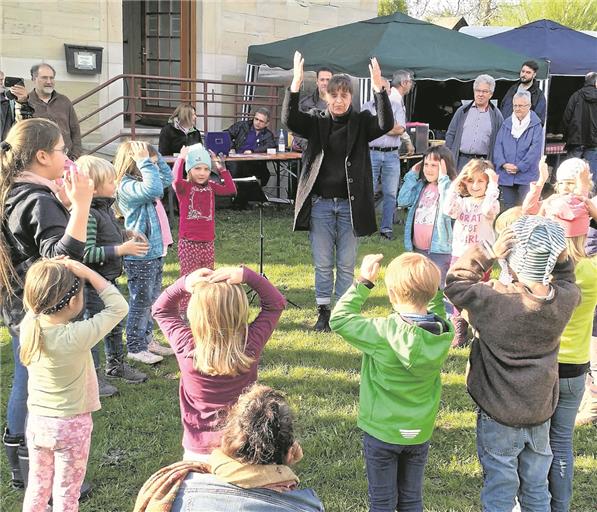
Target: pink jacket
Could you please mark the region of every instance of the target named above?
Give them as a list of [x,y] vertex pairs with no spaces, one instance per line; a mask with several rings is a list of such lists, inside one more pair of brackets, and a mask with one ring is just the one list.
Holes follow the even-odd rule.
[[223,168],[219,171],[224,184],[209,180],[206,185],[197,185],[182,178],[185,162],[184,158],[178,158],[174,166],[174,176],[173,186],[179,202],[179,238],[197,241],[213,241],[215,237],[215,195],[225,196],[236,194],[236,187],[228,170]]

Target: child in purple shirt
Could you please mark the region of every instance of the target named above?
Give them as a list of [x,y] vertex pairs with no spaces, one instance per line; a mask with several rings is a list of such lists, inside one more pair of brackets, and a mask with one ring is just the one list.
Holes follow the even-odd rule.
[[[213,269],[204,268],[182,277],[164,291],[153,306],[153,315],[174,350],[181,373],[180,382],[180,403],[183,434],[184,459],[205,461],[213,449],[218,447],[220,442],[219,428],[226,419],[227,410],[235,404],[242,391],[256,381],[258,363],[263,349],[277,324],[286,304],[284,296],[264,277],[245,267]],[[251,324],[247,323],[249,304],[241,283],[246,284],[260,296],[261,312]],[[179,316],[179,302],[191,293],[188,310],[189,327]]]

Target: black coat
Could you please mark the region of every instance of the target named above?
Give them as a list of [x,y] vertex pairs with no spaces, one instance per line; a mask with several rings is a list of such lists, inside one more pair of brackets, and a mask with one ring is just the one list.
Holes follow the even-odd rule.
[[193,128],[186,134],[181,130],[175,127],[171,121],[167,125],[162,128],[159,138],[159,152],[163,155],[172,155],[175,153],[179,153],[181,148],[184,146],[188,146],[202,142],[201,132],[195,128]]
[[48,258],[63,255],[82,262],[85,243],[71,237],[65,232],[69,219],[69,213],[48,187],[42,185],[27,183],[15,183],[9,191],[5,206],[5,218],[2,224],[3,233],[7,241],[11,259],[19,282],[15,282],[15,296],[11,304],[5,303],[2,311],[5,324],[10,328],[13,333],[18,331],[18,325],[24,316],[24,311],[22,303],[25,274],[34,262],[43,257]]
[[588,147],[597,147],[597,88],[594,86],[585,86],[574,93],[570,98],[566,107],[562,120],[567,147],[582,145]]
[[[372,173],[368,143],[391,130],[395,124],[391,104],[387,92],[375,93],[376,116],[367,111],[358,113],[353,111],[349,114],[347,150],[345,161],[345,169],[353,229],[356,236],[367,236],[377,231],[373,195]],[[292,93],[287,89],[282,110],[282,122],[291,131],[308,140],[308,145],[302,160],[302,168],[298,183],[295,206],[294,230],[310,230],[311,204],[310,197],[324,157],[324,151],[332,126],[332,119],[328,110],[321,112],[313,110],[308,113],[301,112],[299,106],[299,93]]]

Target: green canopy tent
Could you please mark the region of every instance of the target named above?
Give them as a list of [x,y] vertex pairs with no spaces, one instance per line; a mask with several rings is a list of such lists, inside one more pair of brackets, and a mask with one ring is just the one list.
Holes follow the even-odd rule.
[[[400,13],[374,18],[262,45],[249,46],[247,64],[255,66],[264,65],[292,70],[294,50],[299,50],[305,57],[305,70],[314,70],[322,66],[328,66],[339,72],[343,72],[356,77],[365,78],[369,76],[368,66],[371,55],[378,57],[382,70],[409,69],[413,71],[417,80],[426,79],[441,81],[452,79],[468,81],[485,72],[497,79],[518,80],[521,65],[528,57],[467,35],[419,20]],[[540,61],[537,79],[546,79],[548,72],[546,61]]]

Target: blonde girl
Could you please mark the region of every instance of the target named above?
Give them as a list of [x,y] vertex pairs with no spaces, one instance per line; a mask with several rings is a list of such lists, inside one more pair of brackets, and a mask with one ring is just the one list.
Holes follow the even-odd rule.
[[[201,269],[181,278],[163,292],[153,307],[153,315],[174,351],[180,368],[180,401],[185,459],[205,461],[210,452],[219,445],[220,435],[219,429],[228,409],[236,402],[242,391],[256,381],[258,365],[262,350],[270,337],[286,304],[284,297],[266,278],[244,266],[239,268]],[[260,296],[261,311],[252,323],[248,324],[248,303],[246,294],[242,287],[244,282]],[[180,303],[191,292],[191,297],[187,312],[189,326],[179,316]]]
[[172,240],[166,216],[160,200],[164,193],[164,189],[172,184],[172,171],[158,152],[145,142],[127,141],[120,145],[114,160],[117,186],[116,199],[117,207],[123,215],[126,229],[140,233],[146,237],[149,243],[149,250],[143,255],[124,255],[124,266],[129,290],[130,312],[127,319],[126,328],[127,358],[147,364],[154,364],[163,360],[162,356],[172,354],[170,350],[154,341],[152,337],[153,323],[151,316],[151,307],[161,290],[163,262],[168,243]]
[[[27,372],[19,358],[19,325],[24,315],[23,300],[23,284],[27,270],[38,258],[65,255],[79,260],[83,258],[89,209],[93,192],[93,183],[82,173],[77,173],[72,169],[65,173],[65,167],[69,162],[67,155],[68,151],[58,126],[50,120],[38,118],[19,122],[12,127],[5,140],[0,143],[0,260],[0,299],[3,318],[12,338],[14,370],[8,403],[3,440],[12,475],[11,485],[21,489],[24,484],[18,461],[17,450],[20,444],[24,444],[27,392]],[[71,204],[70,213],[57,198],[62,189],[55,182],[65,177],[62,190]]]
[[[470,246],[487,241],[492,244],[495,240],[493,224],[499,212],[499,200],[498,177],[490,161],[479,159],[472,159],[467,163],[448,189],[442,212],[455,220],[453,228],[452,251],[451,266]],[[466,345],[468,322],[455,311],[451,318],[455,328],[455,336],[451,345],[457,347]],[[485,279],[490,279],[488,274]]]
[[558,356],[559,386],[559,395],[557,407],[551,419],[550,440],[553,458],[549,475],[549,488],[551,495],[551,511],[569,511],[571,499],[574,466],[573,445],[573,435],[576,417],[585,389],[585,379],[590,363],[590,348],[594,311],[597,304],[597,258],[588,256],[585,247],[590,219],[585,203],[578,197],[566,195],[548,201],[545,205],[545,216],[554,219],[564,227],[568,253],[575,265],[576,283],[581,293],[581,303],[575,310],[561,337]]
[[[115,286],[81,263],[66,259],[38,260],[27,272],[24,291],[24,304],[27,312],[21,324],[21,340],[20,357],[29,374],[28,418],[26,435],[29,452],[29,476],[22,512],[45,512],[49,499],[53,497],[53,510],[60,512],[76,512],[82,483],[85,475],[91,438],[92,424],[91,412],[100,409],[98,384],[90,349],[112,329],[127,313],[128,305]],[[107,307],[88,320],[73,322],[84,309],[84,281],[89,281]]]

